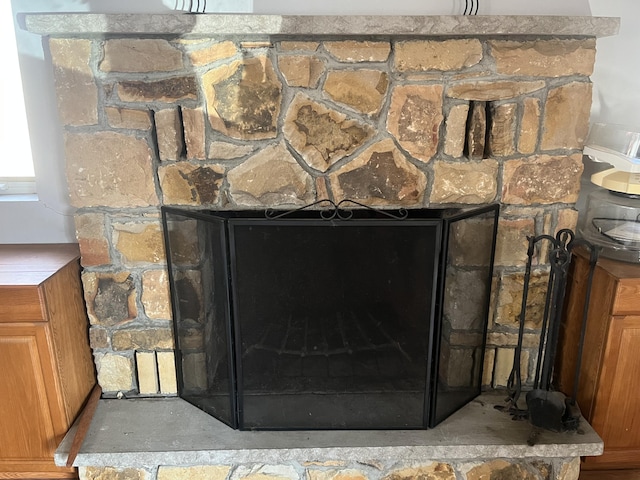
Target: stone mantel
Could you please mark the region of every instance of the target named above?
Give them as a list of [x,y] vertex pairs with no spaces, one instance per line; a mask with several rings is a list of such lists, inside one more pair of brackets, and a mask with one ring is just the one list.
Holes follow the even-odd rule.
[[89,13],[55,14],[22,14],[21,19],[23,27],[30,32],[43,35],[58,36],[78,35],[83,36],[108,34],[121,35],[162,35],[199,36],[225,35],[260,36],[280,35],[293,36],[333,36],[342,35],[385,36],[538,36],[563,37],[572,36],[601,37],[617,35],[619,27],[619,17],[563,16],[344,16],[221,14],[99,14]]

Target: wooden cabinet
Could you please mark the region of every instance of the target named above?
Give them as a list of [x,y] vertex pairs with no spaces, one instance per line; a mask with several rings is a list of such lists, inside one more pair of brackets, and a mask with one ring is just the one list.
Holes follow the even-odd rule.
[[[584,350],[577,399],[583,415],[604,440],[604,456],[584,458],[583,468],[625,468],[640,467],[640,265],[620,262],[601,258],[596,268],[589,307]],[[577,355],[577,349],[589,268],[587,254],[579,251],[574,257],[570,273],[565,308],[564,324],[560,341],[558,363],[556,370],[558,388],[568,396],[572,393]]]
[[95,382],[95,375],[88,337],[88,323],[82,295],[77,245],[0,245],[0,478],[75,478],[75,469],[55,467],[53,460],[54,451],[80,411]]

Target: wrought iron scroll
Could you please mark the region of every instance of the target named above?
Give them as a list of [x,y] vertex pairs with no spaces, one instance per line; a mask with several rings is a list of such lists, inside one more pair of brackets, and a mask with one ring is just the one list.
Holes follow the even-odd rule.
[[337,203],[328,199],[323,199],[295,209],[284,211],[273,209],[267,209],[264,216],[268,219],[279,219],[293,215],[297,212],[311,209],[318,206],[325,206],[328,208],[318,209],[318,213],[321,219],[326,220],[332,220],[336,219],[343,220],[350,220],[353,216],[353,209],[345,209],[344,206],[350,204],[396,220],[403,220],[407,218],[409,214],[407,209],[401,208],[393,212],[382,209],[377,209],[351,199],[344,199]]

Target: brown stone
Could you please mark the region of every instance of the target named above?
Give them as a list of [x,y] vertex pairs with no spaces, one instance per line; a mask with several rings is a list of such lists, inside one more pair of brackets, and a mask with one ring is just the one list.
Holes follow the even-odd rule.
[[470,469],[466,477],[467,480],[483,480],[487,479],[514,480],[539,480],[536,474],[528,470],[526,466],[515,463],[511,463],[501,459],[487,462]]
[[437,70],[446,71],[457,70],[478,64],[482,59],[483,55],[481,42],[476,39],[454,39],[445,41],[425,40],[400,41],[395,44],[394,69],[401,72]]
[[462,348],[451,345],[443,339],[440,351],[440,362],[438,372],[438,381],[450,388],[461,387],[467,387],[475,382],[479,375],[480,359],[481,350],[478,348]]
[[484,158],[486,137],[487,121],[486,102],[471,102],[470,111],[471,111],[469,121],[467,125],[467,143],[468,157],[473,160],[481,160]]
[[152,163],[152,152],[146,141],[128,135],[112,132],[99,132],[95,133],[66,133],[65,138],[65,148],[67,163],[67,177],[69,185],[71,204],[76,207],[107,206],[114,208],[125,207],[144,207],[158,204],[153,178]]
[[288,151],[283,142],[277,145],[266,147],[237,167],[230,170],[227,175],[230,196],[238,205],[257,206],[288,205],[300,205],[310,203],[313,199],[313,180],[296,161]]
[[218,61],[231,58],[238,54],[239,52],[235,44],[231,41],[224,41],[206,47],[191,51],[189,57],[192,65],[197,66],[201,66]]
[[325,49],[338,61],[348,63],[373,62],[385,62],[388,58],[391,51],[391,47],[389,42],[346,40],[344,41],[328,41],[323,43]]
[[308,51],[312,52],[316,51],[319,46],[319,42],[307,41],[283,41],[279,44],[281,51],[298,51],[296,50],[304,51]]
[[126,329],[115,330],[112,334],[112,346],[114,351],[129,350],[143,350],[170,349],[174,347],[173,338],[173,332],[171,328],[157,328],[150,327],[146,328]]
[[183,69],[182,52],[167,41],[162,39],[111,39],[104,42],[104,57],[100,64],[100,70],[107,72],[125,72],[129,73],[146,72],[168,72]]
[[535,235],[535,221],[533,218],[511,219],[500,218],[499,222],[496,242],[495,261],[495,265],[504,266],[524,266],[527,259],[528,242],[527,237]]
[[544,111],[541,144],[541,149],[545,150],[566,149],[582,149],[588,132],[592,90],[592,84],[581,82],[572,82],[549,91]]
[[595,60],[595,38],[587,39],[562,39],[523,41],[489,41],[490,51],[496,63],[497,73],[507,75],[555,77],[564,76],[579,75],[590,76],[593,72],[593,67]]
[[94,125],[98,123],[98,91],[90,65],[91,57],[91,40],[51,38],[49,44],[54,75],[59,117],[63,125],[79,126],[84,125]]
[[509,156],[515,154],[515,143],[517,119],[517,105],[514,103],[506,103],[508,104],[491,105],[491,119],[489,131],[488,145],[490,154],[494,157],[499,156]]
[[378,70],[362,70],[335,70],[329,72],[324,84],[324,91],[335,101],[346,105],[358,111],[368,115],[372,115],[377,114],[380,110],[388,88],[389,81],[386,73]]
[[106,239],[105,220],[105,215],[98,213],[84,213],[75,215],[76,234],[81,254],[81,262],[83,266],[92,266],[105,265],[110,263],[110,256],[109,245]]
[[330,196],[328,188],[327,181],[326,177],[317,177],[315,182],[316,190],[316,200],[330,199]]
[[218,141],[213,141],[209,144],[208,153],[208,158],[215,160],[230,160],[240,158],[248,155],[255,151],[256,147],[251,145],[238,145],[226,142]]
[[522,118],[520,124],[520,130],[517,149],[520,154],[532,154],[536,148],[540,126],[540,112],[541,114],[540,100],[536,98],[526,98],[523,102],[523,109]]
[[578,197],[580,186],[580,179],[583,169],[582,154],[575,154],[571,156],[551,156],[543,155],[522,160],[512,160],[504,163],[502,201],[505,203],[530,205],[528,204],[575,203]]
[[578,221],[579,213],[577,210],[571,209],[560,209],[558,213],[557,223],[555,233],[557,234],[559,230],[566,229],[576,232],[576,226]]
[[456,473],[451,465],[444,463],[432,463],[428,465],[411,468],[406,468],[393,471],[383,477],[383,480],[456,480]]
[[442,85],[404,85],[393,89],[387,122],[387,129],[410,154],[416,158],[425,162],[430,161],[437,151],[439,139],[439,129],[443,120]]
[[152,319],[171,319],[171,307],[169,291],[168,276],[166,270],[148,270],[142,273],[142,289],[141,300],[146,316]]
[[186,158],[191,159],[204,160],[206,157],[206,143],[205,120],[205,114],[202,107],[196,108],[182,108],[182,117],[183,123],[184,139],[186,146]]
[[122,256],[122,260],[125,265],[135,265],[147,263],[159,263],[165,261],[164,246],[162,231],[158,222],[153,223],[145,222],[130,222],[128,223],[117,223],[113,224],[113,243],[118,253]]
[[194,322],[201,324],[204,323],[203,292],[202,293],[203,286],[200,272],[196,270],[179,271],[174,278],[176,294],[182,301],[176,306],[179,310],[179,317],[183,323]]
[[272,67],[271,60],[263,56],[242,59],[211,70],[202,77],[210,124],[214,129],[230,137],[240,139],[259,139],[276,137],[277,122],[281,106],[282,85]]
[[490,101],[505,100],[541,90],[546,86],[545,82],[541,80],[537,81],[484,81],[474,80],[453,84],[446,89],[446,95],[451,98],[462,99],[472,101]]
[[483,160],[478,162],[453,163],[449,162],[435,162],[434,167],[434,181],[430,198],[431,203],[448,204],[452,203],[473,204],[483,204],[492,202],[496,198],[497,190],[498,163],[493,160]]
[[89,332],[89,336],[90,346],[93,350],[100,349],[104,349],[109,348],[110,344],[109,339],[109,335],[106,329],[95,326],[91,326]]
[[112,467],[79,467],[79,476],[81,480],[150,480],[151,477],[146,470],[133,468],[117,469]]
[[291,145],[303,158],[305,162],[315,169],[324,172],[328,170],[330,166],[350,154],[357,148],[363,145],[374,133],[372,127],[348,118],[343,113],[330,109],[323,105],[310,99],[302,94],[297,94],[286,115],[283,131],[286,139]]
[[121,100],[127,102],[154,102],[173,103],[182,100],[194,100],[198,99],[198,89],[196,83],[195,78],[191,76],[185,76],[153,81],[124,81],[118,82],[116,86],[118,95]]
[[160,159],[164,161],[171,160],[177,160],[182,158],[185,150],[182,127],[179,110],[176,108],[164,109],[159,110],[154,113],[154,120],[156,132],[158,150]]
[[491,252],[494,222],[492,217],[481,216],[480,217],[452,223],[449,229],[448,261],[450,265],[462,267],[485,267],[489,266],[490,260],[488,252]]
[[[126,392],[134,389],[133,376],[134,371],[133,362],[130,357],[109,353],[96,353],[94,356],[96,366],[98,382],[104,393],[122,391]],[[139,478],[137,477],[128,477],[114,477],[117,478]],[[96,478],[113,478],[111,477],[93,477]]]
[[112,326],[121,325],[129,322],[136,318],[137,314],[136,301],[136,291],[133,280],[128,271],[118,273],[84,272],[82,276],[87,311],[91,325]]
[[[495,323],[499,325],[514,327],[518,327],[521,310],[524,285],[524,273],[503,273],[499,289]],[[540,329],[543,318],[548,281],[548,274],[544,272],[532,272],[530,279],[527,300],[525,323],[525,328],[530,329]]]
[[168,216],[169,222],[168,235],[172,246],[171,255],[171,263],[177,266],[196,266],[200,261],[200,250],[197,221],[190,218]]
[[225,480],[231,469],[229,466],[208,465],[204,466],[180,467],[159,466],[157,476],[157,480]]
[[469,111],[469,104],[460,104],[452,106],[446,118],[446,134],[444,146],[444,153],[455,158],[459,158],[463,156],[466,136],[466,127]]
[[444,314],[446,323],[454,330],[481,330],[484,326],[485,318],[482,311],[478,306],[486,304],[489,288],[486,269],[472,270],[452,269],[448,272],[444,295]]
[[184,161],[169,165],[159,166],[158,173],[164,204],[187,205],[209,205],[217,203],[220,189],[223,180],[224,168],[214,165],[193,165]]
[[287,55],[278,57],[278,66],[288,86],[293,87],[315,88],[321,76],[324,72],[325,67],[323,62],[319,59],[311,55]]
[[107,120],[110,126],[114,128],[132,129],[141,130],[149,130],[151,127],[150,112],[146,110],[139,110],[116,107],[105,107],[105,111],[107,115]]
[[374,144],[353,160],[329,176],[330,184],[336,200],[349,199],[356,200],[369,205],[418,205],[422,203],[426,182],[426,175],[409,162],[399,150],[391,139],[386,139]]

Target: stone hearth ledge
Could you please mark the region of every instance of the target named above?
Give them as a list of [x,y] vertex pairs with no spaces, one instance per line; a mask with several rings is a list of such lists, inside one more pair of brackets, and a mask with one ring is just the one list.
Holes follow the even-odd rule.
[[24,28],[30,32],[42,35],[60,36],[69,35],[129,34],[199,36],[222,35],[260,36],[281,35],[306,35],[425,36],[574,36],[603,37],[617,35],[621,19],[614,17],[564,16],[529,16],[525,15],[497,16],[347,16],[286,15],[228,14],[130,14],[52,13],[48,14],[20,14],[20,20]]
[[[273,463],[343,460],[357,461],[414,460],[455,460],[462,461],[483,458],[560,458],[601,455],[603,451],[603,442],[587,422],[582,420],[579,433],[557,433],[542,431],[535,446],[527,446],[527,439],[532,429],[527,421],[515,421],[507,414],[496,410],[494,406],[503,404],[504,394],[483,394],[433,429],[426,430],[328,431],[243,431],[233,430],[180,398],[100,400],[87,435],[73,465],[123,468],[155,465],[178,466],[214,464]],[[56,465],[65,465],[76,427],[68,432],[55,455]]]

